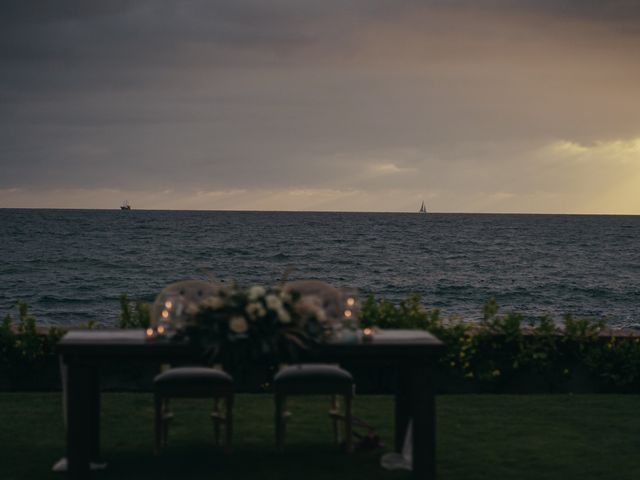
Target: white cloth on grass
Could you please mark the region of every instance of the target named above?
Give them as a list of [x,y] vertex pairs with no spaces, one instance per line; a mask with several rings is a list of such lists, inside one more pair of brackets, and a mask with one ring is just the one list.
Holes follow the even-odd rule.
[[388,470],[412,470],[412,420],[409,420],[401,453],[392,452],[383,455],[380,462],[382,467]]

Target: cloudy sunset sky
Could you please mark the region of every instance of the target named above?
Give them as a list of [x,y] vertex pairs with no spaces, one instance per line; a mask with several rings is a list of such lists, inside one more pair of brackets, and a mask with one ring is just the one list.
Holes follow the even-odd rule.
[[0,207],[117,208],[125,198],[137,209],[416,211],[422,199],[433,212],[640,213],[640,1],[539,0],[505,1],[297,0],[161,1],[157,0],[59,1],[10,0],[0,3]]

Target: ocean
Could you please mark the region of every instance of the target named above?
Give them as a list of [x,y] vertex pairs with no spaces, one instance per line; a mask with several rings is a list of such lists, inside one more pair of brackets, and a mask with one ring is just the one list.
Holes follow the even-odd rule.
[[640,216],[469,214],[277,212],[0,209],[0,316],[14,311],[17,300],[26,301],[41,324],[71,325],[92,320],[107,326],[116,324],[121,293],[150,302],[167,283],[183,279],[210,278],[247,285],[276,283],[291,265],[290,279],[318,278],[340,287],[356,288],[362,298],[370,294],[396,301],[414,292],[422,296],[425,306],[440,308],[444,316],[454,316],[471,321],[480,319],[484,301],[494,296],[503,310],[516,310],[530,317],[549,315],[559,320],[563,314],[604,319],[611,327],[640,327]]

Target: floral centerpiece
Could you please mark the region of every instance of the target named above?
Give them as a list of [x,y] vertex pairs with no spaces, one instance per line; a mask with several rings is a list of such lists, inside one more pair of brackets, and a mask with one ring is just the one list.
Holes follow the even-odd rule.
[[158,297],[153,309],[154,324],[146,334],[150,336],[160,336],[182,341],[186,339],[202,350],[209,362],[232,363],[267,360],[280,361],[291,361],[303,349],[328,338],[332,330],[332,324],[321,304],[312,297],[302,297],[299,292],[278,287],[253,286],[249,288],[217,285],[213,286],[210,282],[188,281],[168,286]]

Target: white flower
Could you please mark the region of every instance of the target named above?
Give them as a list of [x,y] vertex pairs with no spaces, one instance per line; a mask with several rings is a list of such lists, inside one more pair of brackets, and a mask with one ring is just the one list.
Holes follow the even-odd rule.
[[280,294],[281,299],[283,303],[290,303],[294,300],[289,292],[284,292]]
[[283,308],[281,307],[276,310],[278,317],[279,321],[282,323],[291,323],[292,320],[290,314]]
[[235,316],[230,319],[229,324],[229,329],[235,333],[241,334],[247,332],[248,328],[248,325],[244,317],[240,316]]
[[253,302],[264,296],[266,294],[266,290],[264,287],[260,286],[254,286],[249,289],[248,297],[249,301]]
[[203,306],[214,310],[218,309],[224,306],[224,300],[221,298],[217,296],[211,296],[204,300],[202,303]]
[[245,308],[245,312],[252,318],[255,318],[257,311],[259,307],[258,303],[254,302],[250,302]]
[[266,311],[260,302],[252,302],[247,305],[248,306],[244,309],[251,319],[254,319],[262,317],[266,315]]
[[265,297],[266,304],[269,309],[276,311],[281,308],[282,308],[282,303],[279,297],[273,294],[270,294]]

